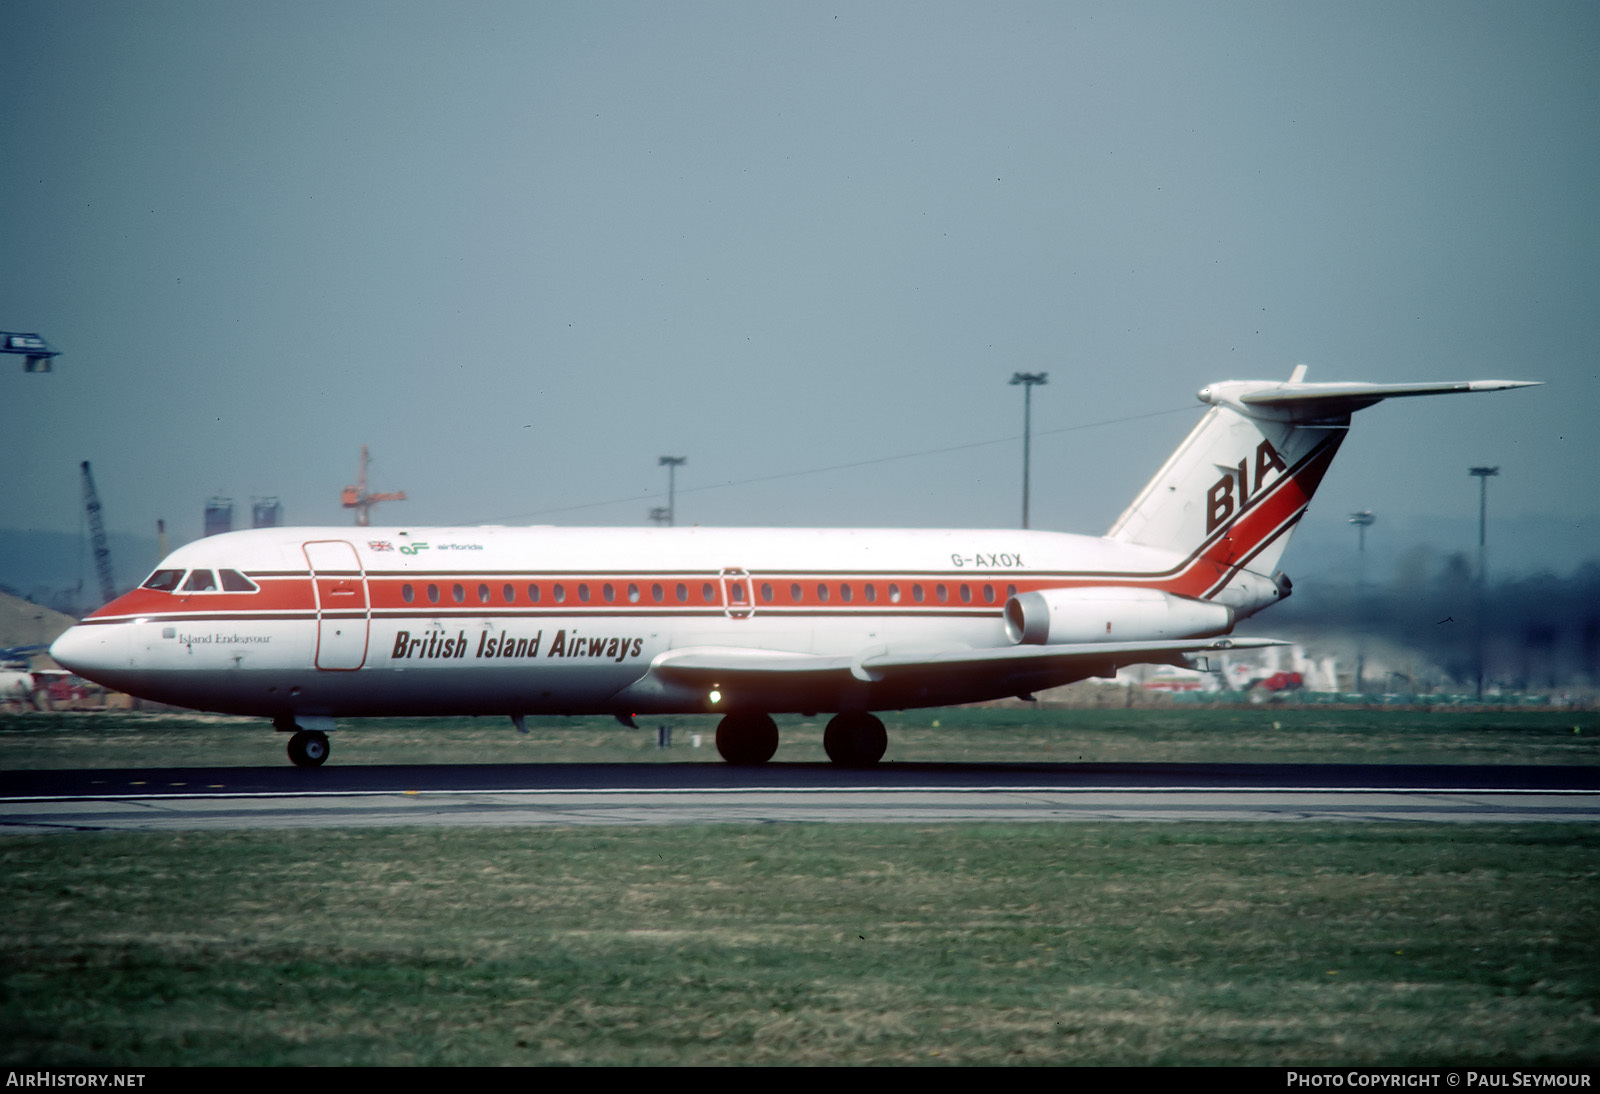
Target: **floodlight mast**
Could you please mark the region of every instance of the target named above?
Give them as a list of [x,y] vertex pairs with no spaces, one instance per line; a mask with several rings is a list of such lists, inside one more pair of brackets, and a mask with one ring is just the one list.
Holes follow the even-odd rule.
[[1025,392],[1025,423],[1023,463],[1023,492],[1021,528],[1029,529],[1030,463],[1031,439],[1031,391],[1033,386],[1047,383],[1048,372],[1030,373],[1016,372],[1008,383],[1011,385],[1023,385]]
[[1364,693],[1365,634],[1367,621],[1367,600],[1365,584],[1365,531],[1376,521],[1375,515],[1370,511],[1361,511],[1352,514],[1347,522],[1358,527],[1357,607],[1359,632],[1354,687],[1356,693]]
[[669,500],[664,512],[658,508],[651,511],[651,518],[672,527],[675,523],[675,468],[686,463],[686,457],[678,456],[661,456],[658,460],[658,466],[667,466],[669,473]]
[[1479,702],[1483,700],[1484,676],[1484,616],[1486,600],[1487,576],[1486,533],[1486,495],[1487,479],[1499,475],[1499,466],[1477,466],[1469,469],[1469,474],[1480,481],[1480,513],[1478,575],[1478,604],[1476,616],[1476,695]]

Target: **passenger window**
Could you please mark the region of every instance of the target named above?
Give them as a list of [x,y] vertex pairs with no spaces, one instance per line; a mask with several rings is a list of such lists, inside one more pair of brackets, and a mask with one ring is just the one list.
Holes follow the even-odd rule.
[[746,600],[745,588],[742,583],[735,582],[730,587],[731,602],[737,604],[744,604]]
[[554,600],[558,603],[564,603],[566,598],[566,592],[563,584],[558,583],[553,586],[553,594]]
[[465,603],[465,590],[462,584],[457,583],[453,585],[452,594],[454,601],[458,603]]
[[847,583],[842,583],[840,589],[840,597],[843,602],[851,602],[853,598],[852,586]]
[[183,591],[189,592],[206,591],[214,591],[217,587],[215,576],[210,570],[196,570],[191,572],[190,577],[183,587]]
[[923,588],[920,583],[915,583],[912,590],[914,599],[918,604],[924,601],[924,593]]
[[578,587],[578,596],[580,601],[584,603],[589,602],[590,596],[589,588],[587,583],[580,583]]
[[897,583],[890,583],[888,591],[889,599],[891,603],[899,603],[901,598],[901,592]]
[[681,603],[687,603],[689,596],[687,585],[684,583],[677,583],[675,590],[676,599]]
[[185,573],[183,569],[158,569],[145,581],[141,587],[158,591],[173,591],[179,586]]
[[984,601],[992,604],[995,600],[995,592],[993,584],[985,584],[983,588]]
[[234,592],[259,592],[259,587],[239,571],[230,569],[224,569],[219,571],[223,591]]
[[801,585],[797,583],[792,583],[790,589],[790,596],[793,603],[800,603],[803,599],[803,591]]
[[875,603],[877,599],[877,595],[875,583],[867,583],[865,587],[866,600],[870,603]]
[[662,603],[664,599],[664,591],[663,586],[659,583],[653,583],[651,589],[652,598],[655,603]]
[[629,583],[628,588],[628,599],[630,603],[638,603],[641,598],[640,590],[637,584],[633,583]]
[[491,598],[490,587],[486,584],[481,583],[478,587],[478,601],[483,604],[488,604]]
[[820,603],[827,603],[829,599],[829,587],[824,583],[819,583],[816,588],[817,596]]
[[604,583],[602,589],[603,598],[608,603],[614,602],[615,598],[615,593],[614,586],[610,583]]
[[427,595],[431,603],[438,603],[440,598],[439,587],[435,584],[430,583],[427,588]]
[[402,586],[402,595],[403,599],[406,603],[410,603],[414,602],[415,594],[414,588],[411,584],[407,583]]
[[770,603],[774,597],[773,586],[769,583],[764,582],[761,586],[761,594],[763,602]]
[[1008,584],[1006,588],[1006,594],[1008,598],[1017,595],[1017,586],[1013,584]]
[[514,603],[516,598],[515,586],[509,584],[504,584],[502,590],[502,597],[504,602],[508,604]]
[[703,583],[702,590],[702,595],[704,603],[714,603],[716,598],[714,586],[710,583]]
[[947,587],[941,583],[936,585],[936,596],[939,602],[944,603],[948,601],[948,592]]
[[960,595],[963,603],[970,603],[972,599],[972,592],[970,586],[963,583],[960,587]]
[[539,585],[530,583],[527,588],[530,603],[539,603],[541,598]]

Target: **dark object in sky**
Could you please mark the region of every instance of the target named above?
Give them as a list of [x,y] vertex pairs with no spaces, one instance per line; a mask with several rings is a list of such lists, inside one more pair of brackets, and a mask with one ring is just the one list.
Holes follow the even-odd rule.
[[55,350],[37,333],[0,332],[0,352],[25,356],[24,372],[52,372],[51,359],[61,354]]

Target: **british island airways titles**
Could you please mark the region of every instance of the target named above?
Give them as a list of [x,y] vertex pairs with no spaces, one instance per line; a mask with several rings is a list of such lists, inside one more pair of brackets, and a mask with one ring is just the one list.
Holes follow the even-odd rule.
[[[475,650],[464,629],[453,636],[442,630],[431,630],[414,637],[411,632],[402,630],[397,633],[390,660],[432,660],[467,659],[469,648],[473,659],[533,659],[541,656],[542,630],[531,637],[515,637],[504,631],[495,636],[484,630],[478,635]],[[564,628],[559,630],[543,653],[544,658],[602,658],[615,662],[640,656],[644,640],[638,637],[586,636]]]

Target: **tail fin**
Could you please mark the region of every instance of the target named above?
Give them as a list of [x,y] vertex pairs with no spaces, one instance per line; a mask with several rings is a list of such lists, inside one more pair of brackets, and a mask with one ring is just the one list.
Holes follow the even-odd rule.
[[1287,594],[1287,581],[1275,578],[1275,569],[1295,525],[1299,521],[1344,438],[1352,413],[1387,398],[1496,390],[1534,385],[1517,381],[1482,381],[1414,384],[1304,383],[1305,365],[1299,365],[1288,382],[1228,381],[1204,387],[1197,395],[1211,409],[1108,532],[1110,540],[1170,549],[1186,556],[1168,591],[1230,603],[1244,616]]

